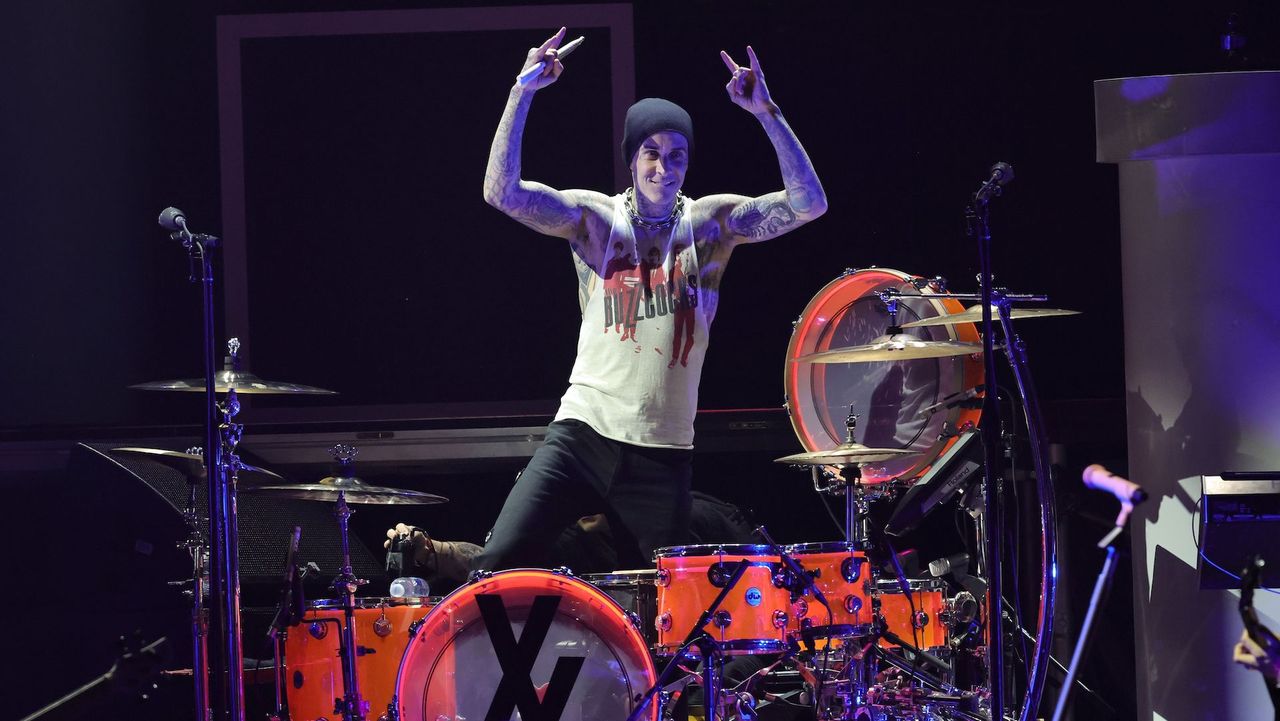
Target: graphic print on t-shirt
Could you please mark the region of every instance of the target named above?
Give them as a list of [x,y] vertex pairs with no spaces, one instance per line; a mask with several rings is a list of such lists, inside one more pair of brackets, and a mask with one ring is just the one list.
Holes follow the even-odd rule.
[[[696,273],[686,273],[686,267],[693,266],[689,254],[695,251],[681,242],[672,246],[670,258],[664,259],[659,246],[650,246],[643,259],[619,242],[615,242],[604,272],[603,333],[619,333],[619,340],[640,344],[636,329],[643,323],[670,316],[672,330],[669,349],[671,357],[667,367],[672,368],[678,363],[687,367],[688,355],[694,344],[694,316],[698,303]],[[666,340],[649,337],[655,351],[665,355],[668,350]]]

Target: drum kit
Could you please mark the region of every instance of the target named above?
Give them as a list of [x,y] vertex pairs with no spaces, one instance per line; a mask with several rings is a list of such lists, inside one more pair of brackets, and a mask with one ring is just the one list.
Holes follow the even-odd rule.
[[[761,526],[762,544],[694,545],[657,549],[653,568],[577,577],[569,569],[480,572],[446,597],[357,597],[348,544],[350,504],[419,505],[446,503],[444,496],[367,484],[353,473],[356,448],[334,447],[335,473],[314,483],[290,483],[272,471],[244,463],[235,456],[237,393],[327,394],[327,389],[265,380],[239,369],[237,340],[230,340],[225,368],[214,376],[214,389],[221,394],[223,456],[231,469],[231,490],[334,504],[345,563],[331,585],[335,596],[277,615],[276,718],[308,721],[375,718],[435,721],[470,719],[668,719],[688,711],[686,688],[703,687],[703,719],[754,719],[772,702],[808,705],[818,720],[991,719],[984,579],[962,585],[942,577],[908,578],[871,511],[895,505],[978,425],[984,381],[978,330],[982,307],[965,308],[941,278],[927,279],[888,269],[850,270],[818,292],[794,326],[784,374],[789,416],[805,451],[776,459],[778,463],[807,470],[819,495],[844,501],[843,540],[776,545]],[[183,452],[121,447],[115,451],[149,459],[183,472],[193,487],[188,517],[196,589],[207,589],[208,559],[195,506],[195,484],[208,480],[208,460],[200,448]],[[723,672],[743,657],[763,658],[762,671],[791,679],[794,692],[757,694],[722,688]],[[143,390],[204,392],[209,384],[199,378],[134,385]],[[1012,319],[1070,315],[1073,310],[1005,308]],[[194,618],[204,617],[200,591]]]

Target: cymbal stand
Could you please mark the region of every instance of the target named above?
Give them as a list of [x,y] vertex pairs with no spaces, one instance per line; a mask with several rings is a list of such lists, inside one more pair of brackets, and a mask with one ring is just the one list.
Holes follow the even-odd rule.
[[[355,590],[368,581],[355,578],[351,564],[349,540],[349,518],[353,513],[346,501],[345,490],[339,490],[335,514],[338,520],[343,558],[343,566],[331,585],[343,600],[344,624],[340,638],[339,655],[341,659],[344,690],[341,707],[334,710],[341,713],[344,721],[363,721],[365,714],[369,709],[369,703],[361,698],[358,686],[357,664],[358,652],[355,635]],[[343,470],[338,473],[342,477],[352,477],[349,468],[357,453],[355,447],[339,444],[332,447],[331,452]]]
[[[197,709],[209,709],[209,672],[208,649],[209,613],[206,603],[208,576],[208,552],[201,521],[197,509],[197,496],[198,478],[188,475],[187,482],[189,487],[188,502],[182,516],[188,528],[188,536],[179,546],[187,550],[192,562],[191,588],[183,593],[191,594],[191,616],[193,649],[193,688]],[[192,448],[187,452],[200,455],[202,449]],[[186,581],[178,581],[173,585],[185,585]]]

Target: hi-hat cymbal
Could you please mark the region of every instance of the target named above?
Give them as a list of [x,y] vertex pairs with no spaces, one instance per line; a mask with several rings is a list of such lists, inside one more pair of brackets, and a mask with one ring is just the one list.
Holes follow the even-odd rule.
[[[945,325],[963,323],[976,323],[982,321],[982,305],[976,305],[958,313],[927,318],[902,324],[902,328]],[[1015,320],[1020,319],[1075,315],[1080,314],[1080,311],[1050,308],[1019,308],[1010,310],[1010,318]],[[999,322],[998,310],[993,306],[992,310],[993,322]]]
[[[172,468],[190,478],[204,480],[207,476],[203,455],[160,449],[133,447],[112,448],[112,453],[118,453],[148,459]],[[272,471],[247,464],[241,463],[237,476],[241,483],[256,484],[286,482],[285,478]]]
[[[316,387],[290,383],[264,380],[249,372],[223,369],[215,374],[215,391],[226,392],[233,389],[239,394],[335,394],[334,391]],[[204,392],[206,388],[205,378],[147,382],[130,386],[131,389],[161,391]]]
[[806,452],[791,455],[776,459],[775,462],[796,465],[847,465],[880,462],[915,454],[920,451],[904,449],[874,448],[855,443],[847,443],[828,450]]
[[849,363],[905,360],[969,355],[982,352],[982,344],[956,341],[927,341],[908,334],[897,334],[878,337],[868,344],[827,350],[798,357],[796,362],[821,363]]
[[355,477],[327,477],[316,483],[262,486],[244,489],[247,491],[294,499],[336,502],[339,491],[345,492],[346,503],[373,505],[425,505],[446,503],[449,499],[439,495],[406,489],[370,485]]

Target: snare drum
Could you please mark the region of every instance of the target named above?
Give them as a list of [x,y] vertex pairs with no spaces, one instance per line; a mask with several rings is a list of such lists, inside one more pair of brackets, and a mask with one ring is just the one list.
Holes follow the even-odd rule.
[[[625,611],[601,591],[572,575],[542,570],[510,570],[481,577],[444,598],[424,620],[401,659],[395,686],[395,709],[385,709],[389,716],[407,720],[424,721],[496,718],[548,718],[563,721],[595,721],[627,718],[640,698],[656,682],[656,672],[643,640]],[[650,703],[643,717],[646,721],[657,721],[658,703]],[[370,719],[382,710],[373,707]]]
[[[341,600],[324,599],[312,603],[299,626],[290,629],[285,643],[286,695],[290,718],[296,721],[310,721],[334,718],[335,699],[342,699],[344,691],[342,661],[338,654],[344,613]],[[410,638],[409,629],[411,624],[427,615],[440,599],[357,598],[354,612],[355,640],[358,650],[356,665],[359,694],[375,710],[385,709],[395,690],[396,671]]]
[[654,624],[657,614],[656,587],[655,583],[656,571],[652,569],[642,570],[622,570],[604,574],[589,574],[581,576],[583,580],[598,588],[620,605],[632,618],[637,629],[645,640],[646,646],[653,649],[657,642],[657,632]]
[[[941,579],[908,580],[915,615],[897,580],[882,578],[879,582],[881,609],[888,629],[909,643],[917,644],[923,649],[945,646],[947,642],[947,631],[938,614],[944,610],[946,583]],[[887,646],[895,645],[882,639],[881,644]]]
[[675,655],[699,618],[727,584],[738,562],[745,559],[751,564],[704,629],[720,643],[722,652],[728,655],[764,654],[782,652],[786,646],[786,630],[791,619],[789,594],[778,556],[765,545],[693,545],[659,549],[654,553],[657,564],[657,617],[655,623],[657,634],[656,652],[660,655]]
[[841,628],[841,635],[858,635],[871,623],[871,605],[869,601],[867,557],[850,542],[796,544],[787,548],[787,552],[809,573],[813,575],[815,584],[831,606],[831,615],[809,593],[792,604],[793,621],[792,630],[798,631],[808,627],[833,625]]

